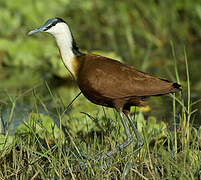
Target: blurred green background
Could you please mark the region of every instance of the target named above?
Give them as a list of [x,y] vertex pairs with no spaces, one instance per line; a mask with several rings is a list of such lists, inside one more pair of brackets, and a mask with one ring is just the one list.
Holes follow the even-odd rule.
[[[61,0],[0,0],[0,163],[0,179],[35,179],[66,179],[66,173],[73,172],[69,179],[124,179],[121,172],[128,167],[132,157],[130,176],[126,179],[200,179],[201,175],[200,161],[201,157],[201,105],[201,0]],[[41,25],[48,19],[59,16],[66,21],[72,30],[75,39],[82,52],[96,53],[116,59],[133,66],[143,71],[181,83],[183,89],[182,93],[176,93],[177,100],[175,104],[172,98],[168,95],[160,97],[148,98],[149,107],[138,109],[132,108],[132,116],[140,133],[143,137],[145,144],[138,156],[133,151],[132,145],[125,150],[117,154],[110,161],[110,167],[101,167],[102,162],[97,162],[97,155],[107,151],[126,139],[126,135],[120,122],[118,114],[114,110],[94,105],[81,95],[69,109],[68,105],[79,92],[78,88],[63,65],[54,38],[44,32],[31,36],[26,35],[29,31]],[[81,164],[84,160],[95,161],[87,169]],[[185,52],[187,56],[189,71],[186,70]],[[186,71],[189,72],[190,81],[189,85]],[[75,167],[83,168],[83,172]],[[179,79],[176,75],[177,70]]]
[[[71,28],[78,46],[85,52],[95,52],[99,54],[121,60],[126,63],[134,66],[144,71],[176,81],[175,70],[175,58],[180,79],[185,95],[187,86],[186,79],[186,73],[184,57],[184,48],[187,54],[191,84],[191,91],[192,101],[200,99],[201,85],[200,71],[201,67],[201,0],[168,0],[164,1],[154,0],[141,1],[121,0],[57,0],[53,1],[45,0],[5,0],[0,2],[0,99],[1,107],[7,106],[15,97],[28,104],[33,104],[36,97],[33,92],[38,93],[41,99],[45,99],[44,102],[49,102],[51,96],[48,90],[47,85],[54,91],[66,106],[79,91],[71,80],[71,78],[61,62],[59,52],[52,37],[44,33],[29,37],[26,32],[41,25],[48,19],[54,17],[60,17],[64,19]],[[165,113],[171,114],[169,111],[171,103],[171,98],[165,97],[161,98],[151,99],[149,104],[158,116]],[[88,104],[89,102],[82,98],[78,104]],[[88,106],[81,110],[77,107],[77,111],[91,111]],[[59,106],[56,101],[52,107]],[[200,107],[198,113],[198,117],[200,117]]]

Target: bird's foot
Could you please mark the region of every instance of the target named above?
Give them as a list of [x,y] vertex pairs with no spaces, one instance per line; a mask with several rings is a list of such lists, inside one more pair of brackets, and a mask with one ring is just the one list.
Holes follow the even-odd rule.
[[137,141],[135,146],[134,149],[135,152],[141,149],[144,144],[144,140],[141,138],[140,137]]
[[101,155],[99,155],[95,158],[100,162],[101,160],[101,164],[102,166],[104,171],[108,168],[110,167],[109,160],[110,160],[110,156],[106,153],[105,153]]

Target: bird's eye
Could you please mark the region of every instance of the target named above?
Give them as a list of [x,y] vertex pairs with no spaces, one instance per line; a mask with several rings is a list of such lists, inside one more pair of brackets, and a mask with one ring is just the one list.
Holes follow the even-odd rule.
[[49,29],[57,24],[56,20],[55,22],[54,22],[46,27],[45,30],[45,31]]
[[57,21],[55,21],[50,25],[55,26],[57,23]]

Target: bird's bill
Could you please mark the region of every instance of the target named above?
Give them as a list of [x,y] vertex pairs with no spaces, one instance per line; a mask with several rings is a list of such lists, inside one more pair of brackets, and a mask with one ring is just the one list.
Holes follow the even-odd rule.
[[31,35],[39,32],[43,32],[43,31],[40,26],[39,28],[37,28],[33,30],[32,29],[29,33],[28,31],[28,35]]
[[28,31],[28,35],[31,35],[36,33],[43,32],[45,31],[49,23],[47,24],[46,22],[45,24],[37,28],[32,30],[29,32]]

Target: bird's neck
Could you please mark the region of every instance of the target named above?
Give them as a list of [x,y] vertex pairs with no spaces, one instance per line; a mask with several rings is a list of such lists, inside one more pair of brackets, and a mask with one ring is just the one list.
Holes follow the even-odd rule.
[[81,62],[79,60],[79,56],[83,55],[80,53],[75,43],[71,33],[70,30],[66,29],[65,32],[54,35],[55,38],[62,58],[62,60],[64,64],[74,78],[77,79],[79,68],[81,66]]

